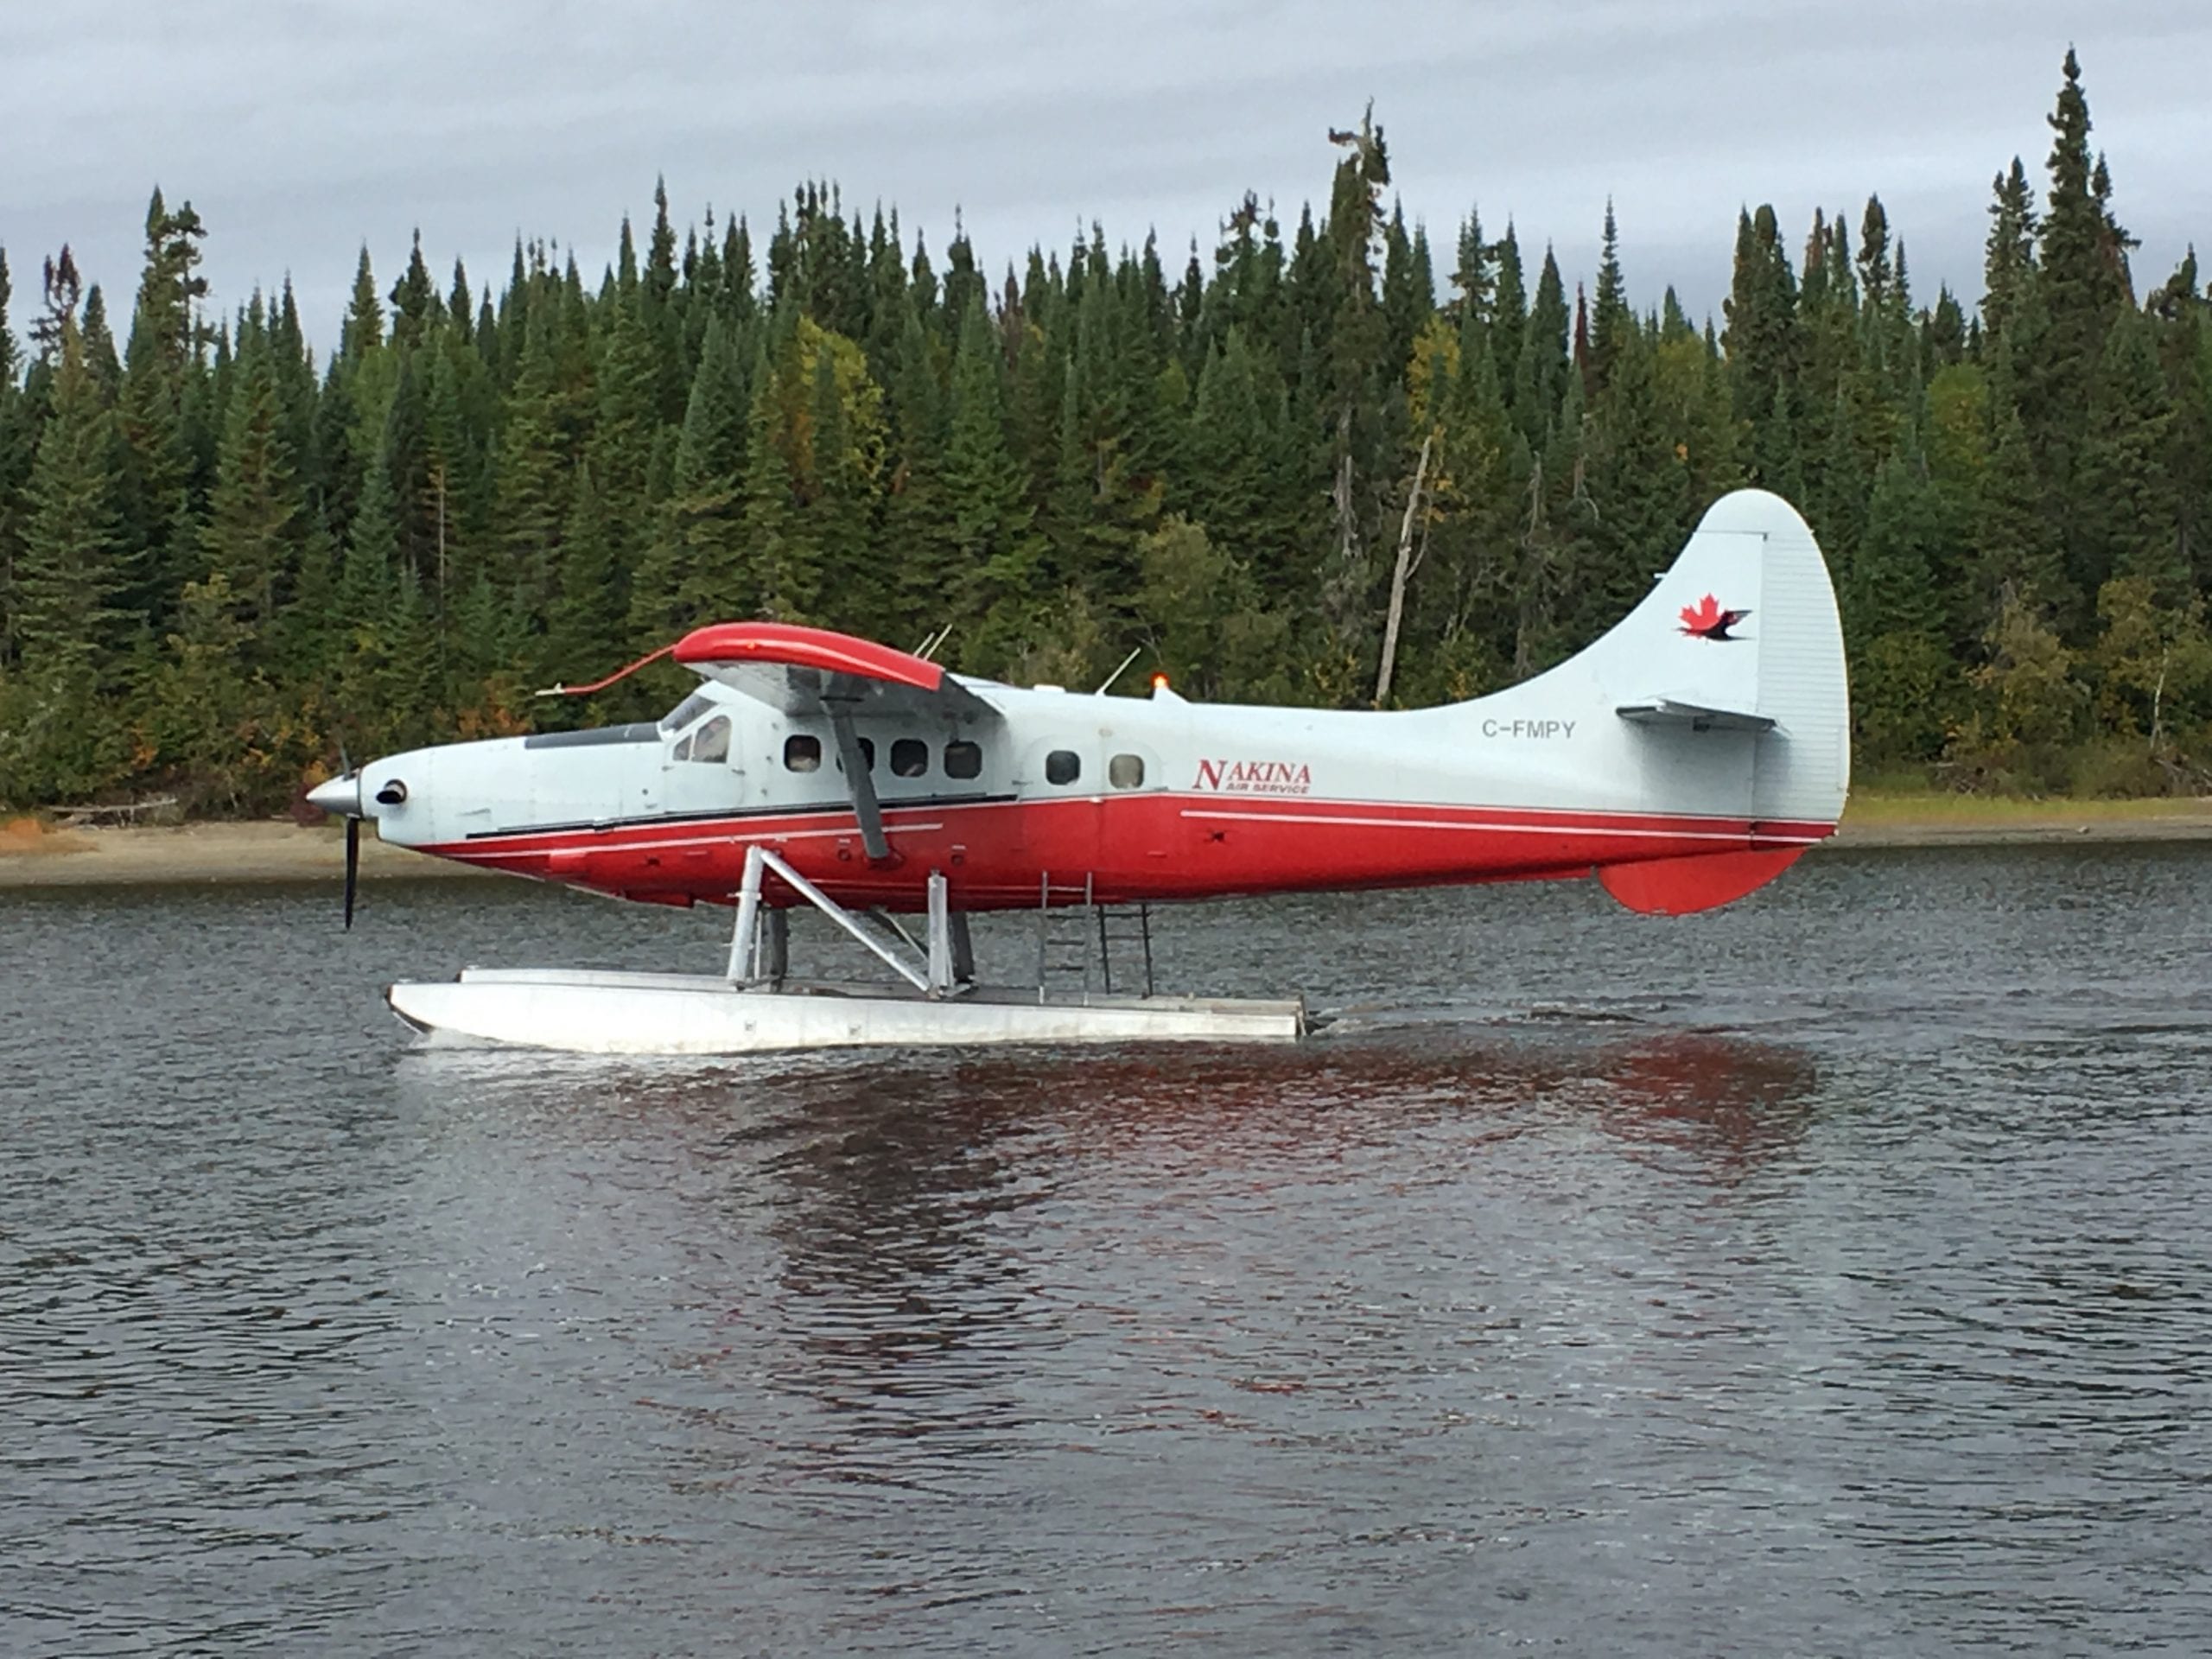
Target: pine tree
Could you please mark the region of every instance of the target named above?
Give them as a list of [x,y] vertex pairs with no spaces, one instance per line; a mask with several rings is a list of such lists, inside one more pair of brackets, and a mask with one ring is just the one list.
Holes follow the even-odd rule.
[[562,525],[568,518],[570,480],[576,460],[570,420],[571,389],[566,386],[554,339],[558,324],[550,304],[537,304],[529,312],[529,328],[499,446],[493,515],[499,547],[492,576],[526,617],[544,617],[557,588],[558,545]]
[[578,469],[569,496],[569,510],[562,533],[556,590],[549,607],[540,657],[542,670],[550,681],[588,683],[619,665],[624,656],[624,601],[617,551],[620,541],[606,498],[599,488],[588,461]]
[[880,392],[870,378],[856,342],[825,330],[816,343],[807,401],[808,452],[804,529],[823,576],[819,613],[832,626],[865,632],[880,625],[889,609],[885,595],[892,584],[877,556],[878,489],[883,448],[880,416]]
[[2175,417],[2151,342],[2151,324],[2135,312],[2122,312],[2109,327],[2093,395],[2088,432],[2081,445],[2074,497],[2075,511],[2070,574],[2082,593],[2094,593],[2113,576],[2145,579],[2158,603],[2172,608],[2188,602],[2192,576],[2180,535],[2175,490],[2166,471],[2169,431]]
[[2069,615],[2080,601],[2065,573],[2063,544],[2049,507],[2046,482],[2038,469],[2007,379],[2001,377],[1992,397],[1995,410],[1988,474],[1980,493],[1972,540],[1968,595],[1969,615],[1977,620],[1986,639],[2008,602],[2017,602],[2044,617]]
[[1721,340],[1728,365],[1732,407],[1738,419],[1755,423],[1773,410],[1777,383],[1796,374],[1801,358],[1796,277],[1783,248],[1773,208],[1763,204],[1755,213],[1739,213],[1732,291],[1723,308],[1726,323]]
[[184,424],[188,383],[198,369],[200,328],[194,305],[207,293],[206,279],[196,274],[204,226],[188,202],[172,214],[156,188],[145,221],[146,256],[127,346],[118,407],[118,427],[127,452],[122,505],[123,534],[128,544],[141,550],[142,584],[132,601],[158,627],[164,627],[199,561],[190,513],[193,462]]
[[1037,529],[1025,477],[1006,443],[1000,353],[980,307],[974,307],[963,320],[953,376],[950,430],[943,474],[951,516],[952,587],[960,612],[973,620],[970,658],[996,671],[1009,667],[1033,641],[1046,545]]
[[2069,48],[2056,108],[2048,119],[2055,137],[2048,164],[2051,183],[2040,232],[2031,328],[2023,330],[2016,367],[2022,416],[2065,518],[2069,562],[2078,575],[2091,562],[2079,515],[2069,510],[2106,334],[2126,302],[2123,261],[2114,265],[2113,231],[2094,184],[2097,169],[2089,148],[2090,118],[2075,54]]
[[1609,197],[1605,215],[1601,257],[1591,321],[1588,372],[1592,394],[1604,392],[1614,365],[1623,351],[1624,337],[1635,329],[1635,320],[1627,305],[1618,253],[1618,238],[1613,204]]
[[1522,430],[1529,429],[1514,393],[1528,325],[1528,307],[1521,256],[1514,224],[1510,219],[1503,236],[1492,250],[1497,262],[1491,333],[1497,383],[1508,394],[1516,417],[1522,418]]
[[1456,259],[1451,279],[1456,294],[1445,308],[1454,325],[1469,321],[1486,326],[1492,319],[1497,279],[1493,270],[1497,252],[1484,242],[1478,210],[1471,206],[1459,230],[1456,248]]
[[1222,346],[1209,358],[1198,383],[1185,493],[1179,505],[1207,534],[1211,543],[1255,571],[1273,588],[1288,588],[1294,575],[1287,567],[1294,550],[1281,533],[1274,461],[1283,440],[1261,390],[1258,364],[1242,328],[1231,328]]
[[215,481],[200,541],[206,569],[223,577],[249,626],[260,632],[272,624],[298,553],[303,516],[295,462],[282,440],[282,411],[262,302],[257,293],[248,311],[248,327],[243,332],[226,417]]
[[1556,428],[1570,378],[1569,318],[1558,264],[1548,246],[1528,316],[1521,355],[1516,371],[1512,406],[1521,429],[1533,448],[1541,448]]
[[404,352],[420,345],[439,305],[438,296],[423,257],[419,229],[414,232],[408,266],[389,295],[393,308],[391,338],[393,345]]
[[86,289],[80,323],[82,349],[87,368],[98,384],[102,396],[111,406],[120,391],[122,369],[114,336],[106,317],[105,294],[100,285],[95,283]]
[[821,577],[818,561],[805,532],[794,488],[793,470],[785,450],[791,436],[779,420],[774,378],[764,365],[756,369],[748,424],[744,489],[744,540],[750,551],[760,613],[772,620],[802,623],[810,618]]
[[382,346],[384,336],[384,314],[378,296],[368,249],[365,244],[360,251],[350,305],[341,329],[340,353],[348,359],[358,360]]
[[742,615],[751,608],[751,576],[742,538],[742,499],[748,392],[731,332],[718,315],[709,321],[676,452],[670,498],[659,515],[659,529],[632,582],[629,618],[632,645],[647,651],[708,621]]
[[2019,157],[2014,156],[2008,173],[2001,173],[1993,179],[1990,229],[1986,246],[1984,290],[1981,313],[1988,334],[2002,340],[2018,306],[2022,288],[2034,278],[2037,219],[2032,194]]
[[15,575],[10,645],[27,676],[60,676],[81,687],[114,670],[132,632],[130,615],[122,607],[130,582],[118,518],[118,447],[111,411],[86,358],[75,317],[64,310],[54,327],[48,410],[24,493],[25,518]]
[[29,474],[35,447],[35,411],[18,385],[21,354],[8,317],[11,285],[4,250],[0,248],[0,671],[4,671],[12,658],[15,636],[16,584],[22,527],[22,491]]
[[1648,590],[1653,574],[1666,568],[1687,537],[1692,505],[1686,449],[1662,418],[1655,373],[1656,343],[1634,327],[1618,337],[1611,382],[1594,404],[1590,463],[1585,485],[1597,520],[1584,543],[1590,557],[1575,573],[1566,622],[1569,633],[1592,639],[1619,620]]
[[933,631],[950,620],[940,615],[946,600],[945,575],[952,564],[952,527],[942,477],[948,423],[947,397],[938,367],[939,347],[925,326],[919,309],[910,296],[890,386],[894,434],[884,521],[885,543],[893,563],[893,592],[900,609]]

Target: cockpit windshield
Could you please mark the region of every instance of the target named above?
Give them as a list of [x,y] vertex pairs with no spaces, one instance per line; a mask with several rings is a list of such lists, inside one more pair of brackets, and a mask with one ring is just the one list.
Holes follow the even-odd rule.
[[715,700],[700,691],[694,691],[659,721],[659,730],[664,734],[671,734],[680,730],[715,705]]

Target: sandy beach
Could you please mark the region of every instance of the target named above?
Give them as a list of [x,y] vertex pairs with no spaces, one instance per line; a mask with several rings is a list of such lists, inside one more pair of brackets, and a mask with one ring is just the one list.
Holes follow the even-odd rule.
[[[287,820],[202,823],[175,827],[51,829],[32,834],[21,820],[0,827],[0,888],[211,882],[327,881],[334,887],[343,880],[344,836],[338,823],[302,829]],[[364,880],[397,876],[482,878],[485,872],[383,844],[369,831],[363,836],[360,866]]]
[[[336,824],[302,829],[286,820],[204,823],[170,828],[56,829],[21,818],[0,825],[0,888],[207,882],[340,881],[343,869],[343,835]],[[2002,802],[1874,797],[1853,805],[1832,845],[1850,849],[2108,841],[2212,839],[2212,799],[2145,802]],[[363,837],[362,878],[481,878],[486,873],[380,843],[371,832]]]

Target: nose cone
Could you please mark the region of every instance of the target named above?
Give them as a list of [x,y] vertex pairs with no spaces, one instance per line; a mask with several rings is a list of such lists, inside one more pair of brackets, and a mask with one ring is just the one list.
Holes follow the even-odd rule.
[[311,804],[331,815],[359,818],[365,816],[361,791],[361,775],[358,772],[329,779],[308,791],[306,799]]

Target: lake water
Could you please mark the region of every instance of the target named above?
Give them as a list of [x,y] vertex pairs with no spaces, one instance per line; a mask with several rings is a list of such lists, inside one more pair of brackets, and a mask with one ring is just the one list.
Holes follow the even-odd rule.
[[[413,1051],[377,989],[471,963],[711,966],[720,918],[623,907],[511,883],[372,885],[349,937],[334,890],[221,888],[0,894],[0,1654],[583,1654],[936,1652],[2204,1653],[2212,1644],[2212,848],[1821,852],[1750,901],[1680,922],[1630,917],[1587,883],[1224,906],[1161,920],[1162,988],[1306,995],[1342,1018],[1299,1047],[863,1055],[684,1065]],[[984,955],[1018,976],[1033,935],[1015,919],[984,927]]]

